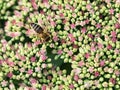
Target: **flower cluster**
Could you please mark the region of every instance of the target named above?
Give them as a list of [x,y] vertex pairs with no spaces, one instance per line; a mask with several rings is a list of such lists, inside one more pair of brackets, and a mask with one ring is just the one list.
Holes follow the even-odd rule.
[[[0,89],[18,89],[35,90],[39,89],[44,90],[53,90],[51,89],[60,90],[69,90],[74,89],[72,90],[97,89],[120,89],[120,69],[119,71],[120,63],[119,65],[120,59],[120,54],[119,56],[120,48],[120,14],[119,10],[120,6],[120,0],[95,0],[97,1],[91,0],[20,0],[16,3],[19,4],[13,10],[13,16],[7,16],[7,21],[4,28],[5,32],[4,38],[1,39],[0,48]],[[42,26],[48,29],[49,34],[50,33],[51,37],[50,41],[42,44],[40,38],[36,34],[36,33],[30,26],[31,21],[33,23],[37,23]],[[6,15],[2,19],[6,19]],[[13,0],[14,4],[17,1]],[[13,5],[9,3],[8,6]]]

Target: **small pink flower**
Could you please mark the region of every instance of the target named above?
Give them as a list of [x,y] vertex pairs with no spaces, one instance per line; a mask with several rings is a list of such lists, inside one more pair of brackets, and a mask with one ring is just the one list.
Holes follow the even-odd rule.
[[88,34],[89,39],[90,38],[94,38],[95,37],[91,34]]
[[64,24],[68,21],[65,19],[62,21],[63,23]]
[[4,87],[9,83],[7,81],[3,80],[1,83],[2,87]]
[[79,64],[80,67],[84,66],[84,61],[80,61]]
[[2,65],[3,61],[4,60],[0,60],[0,65]]
[[101,43],[97,43],[99,49],[102,49],[103,48],[103,44]]
[[75,37],[74,39],[73,34],[68,34],[68,38],[69,37],[71,42],[74,42],[75,41]]
[[15,86],[12,82],[11,84],[10,82],[9,87],[11,90],[13,89],[14,90],[15,88]]
[[31,75],[33,73],[33,69],[32,71],[31,69],[27,71],[27,74]]
[[13,74],[14,73],[10,72],[7,74],[7,77],[12,78]]
[[16,26],[17,25],[19,27],[23,27],[23,22],[17,22]]
[[107,49],[110,49],[108,50],[112,49],[112,46],[110,44],[108,44]]
[[87,4],[86,7],[88,11],[92,8],[91,5],[92,4]]
[[20,56],[20,60],[25,61],[26,59],[26,57],[24,56]]
[[77,49],[78,47],[78,45],[74,44],[73,43],[72,47]]
[[19,71],[23,73],[24,71],[25,73],[25,69],[24,68],[20,68]]
[[74,89],[74,85],[72,84],[70,84],[69,87],[70,89]]
[[46,90],[47,86],[46,88],[46,85],[42,85],[42,90]]
[[117,38],[116,37],[112,37],[112,42],[116,42],[117,40]]
[[79,80],[79,76],[78,75],[74,75],[74,80],[77,81]]
[[73,55],[73,52],[72,51],[68,51],[68,55],[71,56]]
[[70,9],[71,6],[68,4],[64,7],[67,9]]
[[96,70],[94,74],[95,76],[96,77],[97,77],[101,74],[97,71]]
[[114,71],[115,75],[119,76],[120,75],[120,71],[118,70],[116,70]]
[[120,51],[117,49],[115,49],[114,52],[115,54],[119,54]]
[[56,25],[57,24],[53,21],[50,21],[51,26],[55,27]]
[[11,23],[14,25],[16,25],[17,21],[16,23],[16,20],[12,20]]
[[33,84],[36,84],[37,82],[37,80],[33,78],[30,78],[30,82]]
[[73,11],[76,9],[72,6],[71,9]]
[[105,61],[100,61],[100,65],[101,67],[105,66]]
[[8,61],[8,65],[11,67],[12,67],[16,64],[12,61]]
[[62,4],[58,5],[58,9],[62,10],[60,9],[62,9],[62,5],[60,5]]
[[93,71],[94,68],[93,67],[89,67],[89,69],[88,69],[91,74],[94,70]]
[[36,46],[42,43],[41,42],[40,40],[39,40],[38,39],[35,43]]
[[96,49],[94,45],[92,45],[90,49],[90,50],[94,52],[95,50],[96,52]]
[[44,3],[48,3],[48,0],[42,0],[43,2]]
[[97,23],[99,24],[96,24],[96,28],[101,28],[101,24]]
[[87,52],[85,55],[85,58],[87,58],[87,60],[90,56],[89,52],[88,54]]
[[120,23],[116,22],[118,23],[115,23],[115,27],[116,29],[120,29]]
[[37,4],[36,4],[35,0],[31,0],[31,3],[34,9],[37,10],[38,8]]
[[66,30],[69,30],[71,28],[68,26],[64,26],[65,31]]
[[53,36],[53,39],[55,42],[58,41],[58,36]]
[[35,57],[31,57],[30,61],[31,59],[31,62],[35,62],[36,60],[36,58]]
[[51,8],[54,10],[57,10],[58,6],[57,8],[57,5],[53,4]]
[[46,68],[47,66],[47,65],[43,63],[41,66],[42,68]]
[[51,74],[50,76],[49,74],[47,77],[48,80],[51,80],[52,78]]
[[61,55],[63,51],[62,50],[58,50],[57,54]]
[[114,14],[114,9],[111,8],[109,11],[110,14]]
[[77,17],[76,13],[73,13],[72,15],[75,19]]
[[61,12],[59,16],[62,18],[64,18],[64,14],[62,13]]
[[116,80],[114,78],[110,78],[110,80],[108,80],[114,84],[116,83]]
[[75,73],[75,75],[77,75],[81,73],[81,69],[79,68],[77,68],[73,70]]
[[35,72],[39,72],[41,70],[40,67],[36,67],[35,70]]
[[86,19],[85,22],[85,24],[89,24],[90,20],[88,19]]
[[82,33],[85,34],[87,30],[84,26],[81,30]]
[[66,43],[65,39],[62,39],[61,41],[62,45],[64,43]]
[[75,28],[75,24],[71,24],[70,26],[72,30],[73,29]]
[[8,32],[7,35],[14,38],[15,37],[20,36],[22,34],[19,32]]
[[80,24],[82,26],[83,26],[87,23],[85,21],[81,21]]
[[111,31],[111,33],[112,37],[116,37],[116,31]]
[[44,61],[48,58],[44,55],[41,55],[42,62],[43,61]]
[[[15,16],[19,17],[23,17],[22,16],[21,12],[15,10],[14,12]],[[15,19],[14,21],[13,19],[12,24],[15,25],[16,23]]]

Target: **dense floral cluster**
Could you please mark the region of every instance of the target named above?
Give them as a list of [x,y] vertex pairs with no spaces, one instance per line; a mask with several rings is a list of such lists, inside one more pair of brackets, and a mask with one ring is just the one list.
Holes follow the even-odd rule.
[[[5,24],[4,28],[0,27],[1,28],[4,29],[5,33],[4,37],[0,41],[1,41],[0,46],[0,89],[11,90],[17,89],[18,90],[40,90],[38,89],[47,90],[67,90],[74,89],[72,90],[101,89],[107,89],[111,90],[115,89],[115,90],[120,88],[120,53],[120,10],[119,12],[120,4],[120,0],[22,0],[16,1],[18,0],[12,0],[12,3],[8,0],[1,2],[4,4],[0,8],[2,13],[2,17],[0,17],[0,20],[8,20]],[[34,30],[30,26],[31,21],[33,23],[37,23],[47,28],[51,35],[51,40],[45,43],[41,43],[40,38],[36,34]],[[6,9],[9,7],[10,8],[11,5],[12,11]],[[10,2],[7,4],[6,2]],[[11,15],[8,13],[12,13]]]

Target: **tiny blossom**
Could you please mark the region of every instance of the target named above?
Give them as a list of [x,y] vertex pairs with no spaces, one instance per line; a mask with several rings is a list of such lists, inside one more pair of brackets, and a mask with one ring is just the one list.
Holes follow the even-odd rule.
[[94,69],[93,67],[89,67],[89,69],[88,69],[90,73],[93,73]]
[[42,85],[42,90],[46,90],[47,86],[46,88],[46,85]]
[[3,80],[1,83],[2,87],[6,86],[8,83],[8,81]]
[[64,7],[66,7],[66,9],[70,9],[71,6],[68,4]]
[[70,89],[74,89],[74,85],[72,84],[70,84],[69,87]]
[[103,48],[103,44],[101,43],[99,43],[97,44],[99,49],[102,49]]
[[19,71],[21,72],[25,72],[25,68],[20,68]]
[[59,88],[59,90],[63,90],[63,85],[60,85]]
[[120,71],[118,70],[116,70],[114,71],[115,75],[119,76],[120,75]]
[[48,66],[46,64],[42,64],[41,66],[42,68],[46,68]]
[[107,46],[107,50],[108,48],[109,50],[113,48],[112,47],[110,44]]
[[53,21],[50,21],[51,26],[55,27],[56,25],[57,24]]
[[7,74],[7,77],[12,78],[13,74],[14,73],[10,72]]
[[109,11],[110,14],[114,14],[114,9],[111,8]]
[[35,1],[36,0],[31,0],[31,1],[33,8],[37,10],[38,7]]
[[15,37],[20,36],[21,33],[19,32],[9,32],[7,35],[11,37]]
[[31,75],[33,72],[33,70],[29,69],[27,72],[27,74]]
[[96,51],[96,50],[95,46],[92,45],[90,50],[92,51]]
[[116,42],[117,40],[117,38],[116,37],[112,37],[112,42]]
[[90,38],[93,38],[93,35],[92,34],[88,34],[89,39]]
[[79,76],[78,75],[74,75],[74,80],[77,81],[79,80]]
[[64,14],[62,13],[61,12],[59,16],[62,18],[64,18]]
[[89,22],[89,19],[86,19],[85,22],[87,24],[89,24],[90,20]]
[[88,59],[90,56],[89,52],[88,54],[87,52],[84,56],[86,56],[84,57]]
[[75,24],[71,24],[70,26],[73,30],[75,28]]
[[42,62],[43,60],[44,62],[47,58],[47,56],[45,55],[41,55]]
[[58,50],[57,54],[60,54],[58,55],[62,54],[63,51],[62,50]]
[[36,58],[35,57],[31,57],[30,61],[31,59],[31,62],[35,62],[36,60]]
[[114,52],[115,54],[119,54],[120,51],[117,49],[115,49]]
[[111,33],[112,37],[116,37],[116,32],[115,31],[111,31]]
[[115,23],[115,27],[116,29],[120,29],[120,22],[118,23],[119,22]]
[[87,29],[85,27],[81,29],[81,31],[83,34],[86,33]]
[[101,67],[105,65],[105,61],[100,61],[100,65]]
[[81,69],[79,68],[77,68],[73,70],[75,73],[75,75],[79,75],[77,74],[81,73]]
[[33,78],[30,78],[30,82],[33,84],[36,84],[37,82],[37,80]]
[[12,83],[10,84],[9,85],[9,86],[11,90],[14,89],[15,89],[15,85]]
[[86,7],[88,11],[92,8],[91,5],[92,4],[87,4]]
[[80,67],[84,66],[84,61],[80,61],[79,64]]
[[71,56],[73,55],[73,52],[72,51],[68,51],[68,55]]
[[97,77],[101,74],[97,71],[94,72],[95,77]]
[[39,40],[35,41],[35,43],[36,47],[38,45],[42,43],[40,42],[42,41]]
[[97,23],[99,24],[96,24],[96,28],[101,28],[101,24]]
[[116,80],[114,78],[110,78],[110,80],[108,80],[114,84],[116,83]]
[[86,88],[90,88],[91,84],[89,81],[87,82],[85,82],[84,87]]
[[40,67],[36,67],[35,70],[35,72],[40,72],[41,68],[40,70]]
[[53,40],[55,41],[58,41],[58,36],[53,36]]
[[83,26],[87,23],[85,21],[81,21],[80,24],[82,26]]

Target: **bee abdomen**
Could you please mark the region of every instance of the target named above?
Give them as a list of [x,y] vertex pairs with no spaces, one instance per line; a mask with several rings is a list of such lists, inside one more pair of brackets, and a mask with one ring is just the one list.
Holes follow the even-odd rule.
[[33,23],[30,24],[31,26],[35,31],[35,32],[39,33],[43,32],[43,29],[40,25]]

